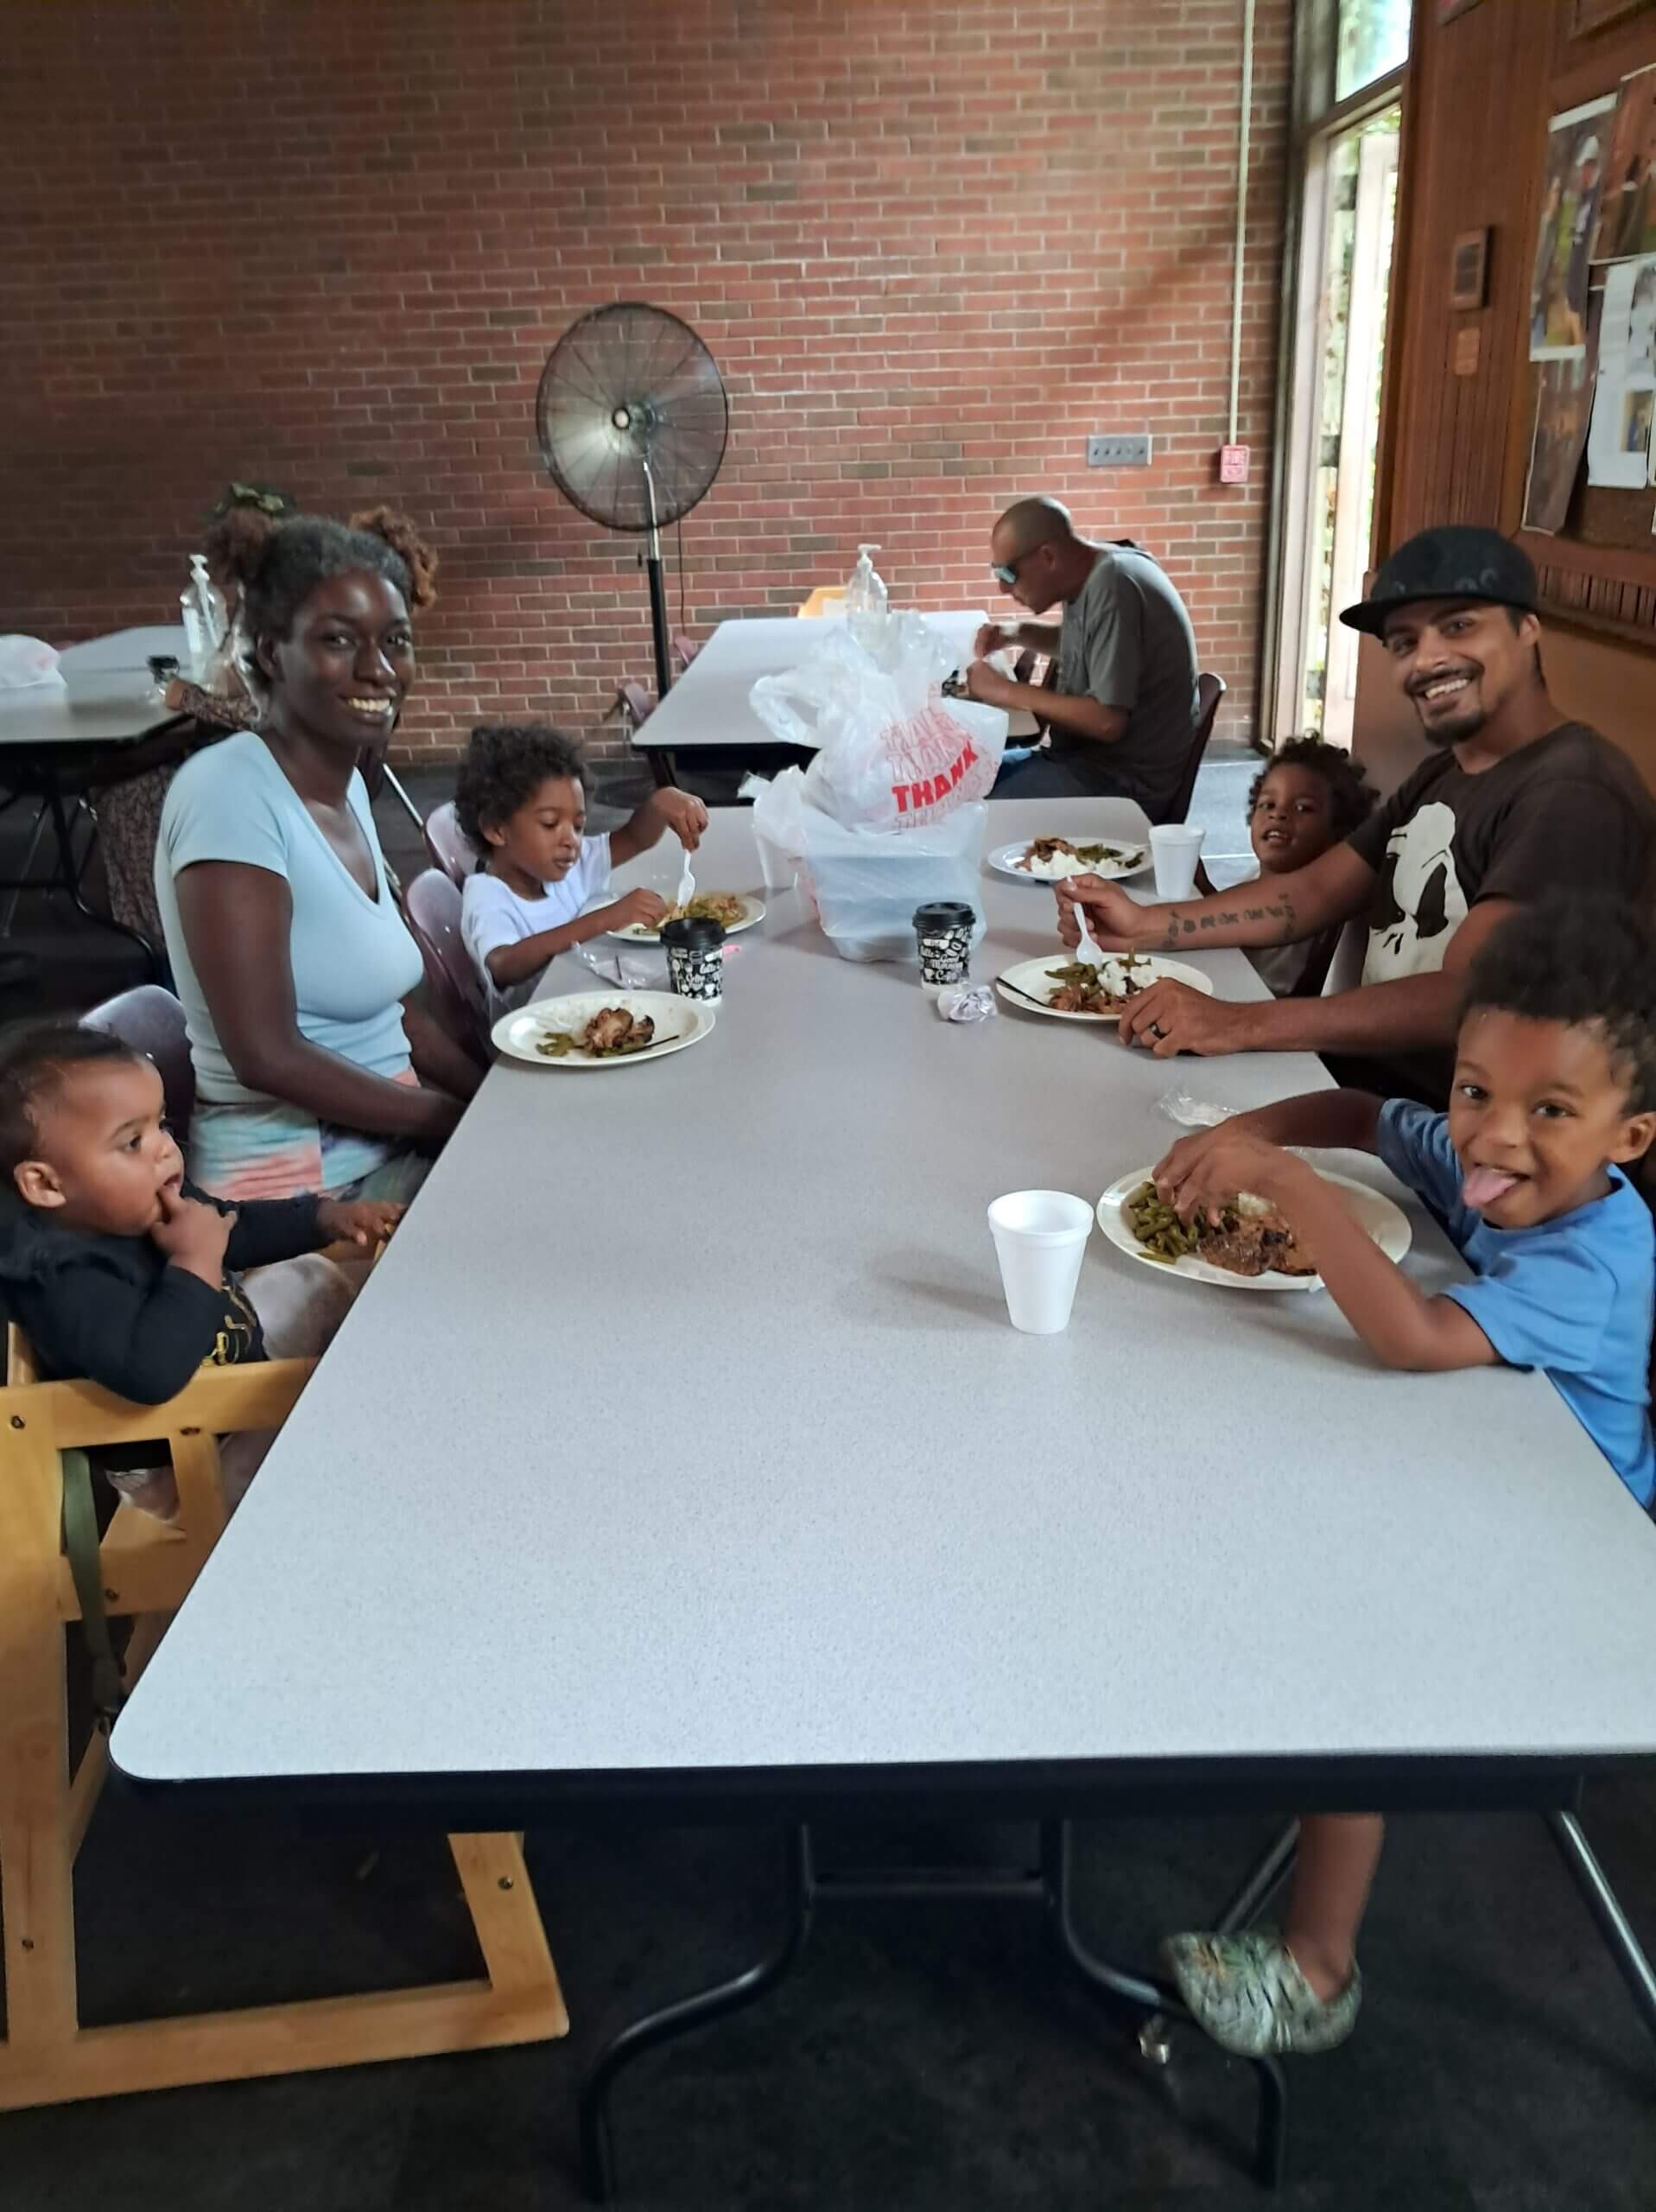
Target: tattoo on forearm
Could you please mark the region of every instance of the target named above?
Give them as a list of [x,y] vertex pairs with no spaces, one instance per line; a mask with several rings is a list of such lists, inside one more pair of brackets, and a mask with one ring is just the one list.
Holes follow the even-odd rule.
[[1164,941],[1164,949],[1174,950],[1181,941],[1207,932],[1266,920],[1278,924],[1277,937],[1278,942],[1291,942],[1298,922],[1291,897],[1285,896],[1271,904],[1194,914],[1180,914],[1177,910],[1171,915]]

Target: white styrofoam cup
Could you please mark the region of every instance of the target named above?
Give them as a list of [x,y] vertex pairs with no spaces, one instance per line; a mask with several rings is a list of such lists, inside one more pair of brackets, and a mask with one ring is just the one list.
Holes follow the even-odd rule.
[[1190,897],[1195,887],[1196,871],[1204,836],[1202,829],[1186,823],[1153,825],[1150,832],[1157,895],[1160,900],[1176,900]]
[[1094,1210],[1085,1200],[1061,1192],[1037,1190],[1005,1194],[988,1207],[988,1219],[995,1245],[1010,1319],[1013,1326],[1027,1333],[1057,1333],[1068,1326],[1087,1241],[1094,1220]]

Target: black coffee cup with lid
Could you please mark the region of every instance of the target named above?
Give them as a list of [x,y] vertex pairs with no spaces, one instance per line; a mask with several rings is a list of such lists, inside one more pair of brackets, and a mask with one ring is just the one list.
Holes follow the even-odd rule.
[[913,919],[918,942],[922,982],[929,988],[940,988],[964,982],[968,976],[973,931],[977,919],[974,907],[963,901],[937,900],[923,905],[916,910]]
[[675,995],[702,1001],[715,1001],[722,997],[723,949],[726,933],[723,925],[708,917],[682,917],[665,923],[659,934],[667,952],[669,985]]

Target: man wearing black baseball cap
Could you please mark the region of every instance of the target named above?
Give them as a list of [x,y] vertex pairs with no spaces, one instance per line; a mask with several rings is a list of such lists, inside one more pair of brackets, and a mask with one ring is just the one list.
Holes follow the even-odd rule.
[[1447,1098],[1458,1003],[1466,969],[1477,949],[1513,906],[1558,889],[1637,899],[1644,890],[1656,810],[1628,757],[1585,725],[1564,720],[1549,697],[1541,661],[1535,571],[1522,552],[1494,530],[1451,525],[1426,531],[1399,548],[1380,568],[1368,598],[1342,612],[1341,620],[1381,640],[1433,753],[1352,836],[1299,871],[1205,899],[1140,907],[1115,886],[1083,875],[1057,886],[1061,935],[1077,944],[1079,906],[1106,947],[1166,951],[1232,945],[1258,949],[1299,941],[1363,915],[1369,927],[1361,986],[1326,997],[1228,1003],[1162,981],[1135,999],[1120,1026],[1122,1040],[1158,1052],[1317,1050],[1352,1079],[1442,1108]]

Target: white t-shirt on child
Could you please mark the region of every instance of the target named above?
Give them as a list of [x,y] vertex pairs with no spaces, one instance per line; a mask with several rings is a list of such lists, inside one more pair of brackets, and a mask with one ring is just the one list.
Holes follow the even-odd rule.
[[531,978],[502,990],[494,986],[486,961],[491,951],[572,921],[609,890],[611,874],[610,838],[606,835],[582,839],[581,857],[562,880],[544,885],[540,899],[523,899],[498,877],[480,872],[467,878],[464,887],[461,928],[463,942],[486,988],[492,1014],[498,1014],[529,1002],[539,978]]

